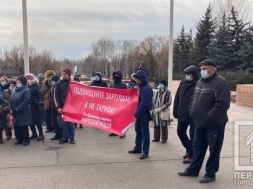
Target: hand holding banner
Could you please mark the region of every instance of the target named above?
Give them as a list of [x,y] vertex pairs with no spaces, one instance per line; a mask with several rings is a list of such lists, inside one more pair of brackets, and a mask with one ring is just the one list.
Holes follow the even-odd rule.
[[138,101],[138,91],[135,89],[115,89],[109,88],[93,87],[78,83],[74,82],[70,82],[69,86],[63,109],[62,111],[63,115],[63,120],[65,121],[83,124],[84,126],[88,126],[102,130],[120,135],[123,135],[128,129],[132,125],[133,121],[134,114],[136,110]]

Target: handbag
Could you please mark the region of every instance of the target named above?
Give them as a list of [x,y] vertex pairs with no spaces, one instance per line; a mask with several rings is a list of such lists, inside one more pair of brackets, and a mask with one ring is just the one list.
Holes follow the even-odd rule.
[[161,119],[164,120],[168,120],[166,121],[170,120],[170,110],[168,109],[165,111],[161,111],[160,116]]
[[13,129],[15,125],[16,121],[12,113],[8,113],[7,116],[7,127],[11,129]]

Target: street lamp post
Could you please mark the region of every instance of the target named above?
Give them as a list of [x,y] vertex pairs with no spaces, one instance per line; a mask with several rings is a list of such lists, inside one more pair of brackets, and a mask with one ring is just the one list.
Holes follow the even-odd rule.
[[22,4],[23,18],[23,30],[24,46],[24,74],[26,74],[30,72],[29,69],[29,63],[28,46],[28,32],[27,15],[27,7],[26,0],[22,0]]
[[173,69],[173,24],[174,8],[174,0],[170,0],[170,24],[169,41],[169,53],[168,57],[169,55],[168,66],[168,87],[171,92],[172,87],[172,83]]

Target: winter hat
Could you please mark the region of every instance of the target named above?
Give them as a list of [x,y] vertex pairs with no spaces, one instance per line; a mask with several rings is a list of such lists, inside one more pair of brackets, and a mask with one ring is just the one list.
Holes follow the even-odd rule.
[[69,69],[65,69],[61,71],[64,72],[68,74],[70,77],[71,73],[71,70]]
[[10,82],[10,86],[12,84],[16,86],[16,82],[17,81],[13,80],[11,81]]
[[29,80],[33,80],[37,77],[33,74],[31,73],[29,73],[25,75],[26,79]]
[[60,77],[56,75],[54,75],[51,79],[51,81],[55,81],[56,82],[60,80]]
[[45,77],[44,73],[39,73],[37,78],[39,79],[37,80],[44,80],[45,78]]
[[166,80],[162,80],[158,82],[161,83],[165,86],[167,86],[167,81]]
[[8,83],[9,81],[7,77],[6,76],[2,76],[1,79],[2,79]]
[[51,70],[47,70],[45,73],[45,76],[48,77],[54,75],[56,75],[55,71]]
[[206,59],[202,61],[198,66],[205,65],[211,66],[215,68],[216,68],[216,64],[215,61],[214,61],[210,59]]
[[100,72],[96,72],[93,76],[97,75],[98,76],[101,78],[102,78],[102,74]]
[[19,75],[18,77],[17,75],[16,81],[19,80],[22,84],[23,85],[27,85],[27,80],[25,76],[21,75]]

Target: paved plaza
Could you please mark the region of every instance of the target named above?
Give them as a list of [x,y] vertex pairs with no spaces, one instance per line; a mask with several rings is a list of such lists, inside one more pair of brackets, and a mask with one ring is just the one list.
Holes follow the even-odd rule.
[[[250,119],[253,120],[253,109],[236,105],[232,103],[229,112],[230,121],[227,123],[224,143],[221,156],[220,169],[215,182],[207,184],[200,184],[198,181],[204,173],[204,168],[203,166],[199,178],[184,178],[177,175],[177,171],[183,171],[187,166],[182,163],[182,157],[184,150],[176,134],[176,119],[169,128],[169,136],[168,143],[164,144],[160,143],[151,143],[150,152],[150,157],[145,160],[139,160],[139,155],[128,154],[128,150],[132,149],[134,145],[135,134],[134,127],[129,130],[125,139],[120,139],[117,137],[108,137],[109,134],[86,126],[84,129],[76,128],[76,145],[60,144],[56,141],[51,141],[50,138],[53,137],[53,133],[45,134],[46,139],[43,142],[31,141],[30,145],[25,147],[13,145],[14,139],[7,141],[0,145],[0,161],[1,189],[68,189],[141,189],[145,188],[150,189],[165,189],[210,188],[221,189],[244,188],[249,188],[249,186],[243,186],[234,185],[233,149],[233,121]],[[246,152],[239,157],[246,162],[250,160],[250,153]],[[153,127],[150,123],[151,139],[153,138]],[[238,136],[242,139],[247,137],[245,132],[245,136],[242,135]]]

